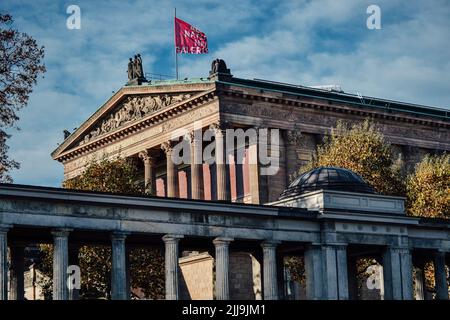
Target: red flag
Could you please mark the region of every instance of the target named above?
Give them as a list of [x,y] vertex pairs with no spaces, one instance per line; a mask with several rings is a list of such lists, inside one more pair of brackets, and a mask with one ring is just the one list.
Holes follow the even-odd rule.
[[184,21],[175,17],[175,44],[177,53],[200,54],[208,53],[207,42],[206,34]]

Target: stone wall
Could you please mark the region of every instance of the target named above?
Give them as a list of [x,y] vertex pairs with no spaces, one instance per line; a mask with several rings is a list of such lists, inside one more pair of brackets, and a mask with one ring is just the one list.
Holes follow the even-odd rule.
[[[207,252],[201,253],[194,251],[179,259],[180,275],[180,298],[184,300],[210,300],[214,299],[214,258]],[[229,285],[230,299],[239,300],[262,300],[261,272],[261,266],[257,259],[249,253],[245,252],[230,252],[229,265]]]
[[286,147],[285,138],[282,130],[280,130],[279,135],[279,141],[270,141],[270,157],[275,159],[278,163],[279,168],[276,174],[267,176],[267,198],[268,202],[271,202],[277,200],[282,192],[283,192],[288,182],[287,176]]
[[296,175],[298,171],[301,167],[309,162],[313,157],[316,151],[317,144],[320,143],[321,138],[317,134],[305,133],[299,131],[291,130],[286,131],[286,170],[288,182],[291,182]]
[[229,279],[230,299],[235,300],[262,300],[261,274],[261,268],[260,264],[254,256],[246,252],[230,252],[229,271]]

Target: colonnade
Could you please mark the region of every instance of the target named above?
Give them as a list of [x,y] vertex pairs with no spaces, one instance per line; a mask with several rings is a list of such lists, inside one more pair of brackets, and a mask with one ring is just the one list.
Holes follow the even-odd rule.
[[[24,298],[23,273],[23,246],[10,246],[12,260],[10,276],[12,279],[8,297],[7,235],[12,226],[0,226],[0,300],[13,299],[20,300]],[[67,270],[69,263],[69,236],[73,229],[55,229],[51,231],[53,238],[53,300],[67,300],[74,296],[70,291],[67,284],[68,275]],[[121,232],[112,232],[110,236],[111,242],[111,300],[125,300],[130,298],[130,290],[127,272],[127,258],[126,239],[129,233]],[[167,234],[162,237],[165,249],[165,296],[167,300],[179,300],[179,276],[178,272],[179,242],[185,236],[176,234]],[[216,264],[216,283],[215,287],[217,300],[226,300],[230,298],[229,281],[229,246],[233,239],[224,237],[217,237],[212,242],[215,248]],[[269,299],[278,299],[277,286],[276,257],[276,242],[262,242],[261,244],[264,255],[264,285],[265,291],[264,298]]]

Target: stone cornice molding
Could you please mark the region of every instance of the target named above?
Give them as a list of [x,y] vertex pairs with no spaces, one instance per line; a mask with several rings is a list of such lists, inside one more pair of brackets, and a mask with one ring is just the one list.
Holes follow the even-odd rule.
[[161,144],[161,148],[164,152],[166,155],[166,156],[171,154],[173,150],[173,147],[174,143],[170,141],[166,141]]

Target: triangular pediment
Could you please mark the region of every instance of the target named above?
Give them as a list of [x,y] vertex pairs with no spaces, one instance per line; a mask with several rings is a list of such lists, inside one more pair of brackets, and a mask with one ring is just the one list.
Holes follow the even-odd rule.
[[84,134],[84,136],[77,140],[77,145],[83,145],[103,135],[105,135],[121,128],[135,121],[137,121],[147,116],[162,110],[182,101],[190,98],[194,94],[190,93],[178,93],[176,94],[154,94],[131,96],[124,98],[123,101],[97,121],[90,131]]
[[143,89],[134,91],[128,88],[123,88],[114,95],[73,133],[52,153],[52,157],[56,159],[61,155],[75,148],[86,145],[95,140],[99,139],[121,129],[157,113],[189,100],[203,94],[208,88],[202,87],[203,90],[187,88],[187,90],[147,92],[142,92]]

